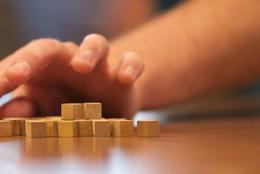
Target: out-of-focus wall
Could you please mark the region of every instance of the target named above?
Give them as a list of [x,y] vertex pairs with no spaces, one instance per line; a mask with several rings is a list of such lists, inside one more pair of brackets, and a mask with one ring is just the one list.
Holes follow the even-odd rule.
[[23,44],[33,39],[43,37],[52,37],[60,39],[80,42],[85,35],[91,33],[99,33],[107,37],[111,37],[121,33],[139,25],[148,20],[153,14],[156,8],[155,0],[100,0],[96,1],[90,0],[44,0],[40,1],[32,0],[11,0],[15,18],[15,27],[19,37],[19,44]]
[[51,37],[66,41],[71,41],[80,42],[85,35],[91,33],[99,33],[104,35],[109,38],[138,26],[150,19],[156,11],[157,4],[158,0],[100,0],[96,1],[90,0],[45,0],[41,1],[33,0],[0,0],[0,59],[17,49],[31,40],[43,37]]
[[10,4],[8,0],[1,0],[0,3],[0,59],[4,58],[7,55],[13,51],[16,47],[16,35],[14,29],[13,17],[14,17],[11,9]]

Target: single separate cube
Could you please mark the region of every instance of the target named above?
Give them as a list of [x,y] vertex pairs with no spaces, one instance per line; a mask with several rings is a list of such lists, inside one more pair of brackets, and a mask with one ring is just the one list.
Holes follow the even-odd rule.
[[0,137],[7,137],[12,136],[13,129],[12,126],[12,122],[9,120],[0,120]]
[[112,136],[119,137],[129,137],[134,136],[134,125],[132,120],[116,119],[112,119],[114,120],[110,120],[111,126],[112,131],[111,132]]
[[79,103],[65,103],[61,105],[61,118],[64,120],[68,120],[83,119],[84,117],[84,115],[83,104]]
[[83,103],[84,113],[84,118],[87,119],[98,119],[102,118],[102,104],[100,103]]
[[58,133],[59,137],[77,137],[78,135],[78,126],[77,121],[73,120],[74,121],[69,121],[61,120],[59,121],[58,122]]
[[47,136],[50,137],[57,137],[58,135],[58,120],[52,119],[54,120],[50,119],[52,120],[45,120],[47,124]]
[[151,121],[145,120],[147,121],[138,121],[137,124],[137,135],[143,137],[156,137],[160,135],[160,122],[155,120],[149,120]]
[[88,137],[93,136],[93,129],[92,120],[76,120],[78,123],[78,135],[81,137]]
[[97,137],[107,137],[111,136],[111,126],[110,121],[103,119],[99,119],[101,120],[93,120],[93,128],[94,136]]
[[32,138],[39,138],[46,137],[47,135],[47,125],[46,121],[40,120],[26,120],[25,122],[25,126],[26,136]]

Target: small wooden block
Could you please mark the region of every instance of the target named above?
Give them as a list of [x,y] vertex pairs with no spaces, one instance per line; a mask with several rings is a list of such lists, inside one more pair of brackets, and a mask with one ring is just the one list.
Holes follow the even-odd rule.
[[13,129],[12,128],[12,122],[9,120],[0,120],[0,137],[7,137],[12,136]]
[[132,120],[114,119],[115,120],[110,120],[112,132],[112,136],[119,137],[129,137],[134,136],[134,125]]
[[58,133],[59,137],[77,137],[78,135],[78,126],[77,121],[73,120],[74,121],[69,121],[61,120],[59,121],[58,122]]
[[61,105],[61,118],[64,120],[68,120],[83,119],[84,117],[84,115],[83,104],[79,103],[65,103]]
[[46,137],[47,135],[47,123],[45,121],[41,120],[26,120],[25,123],[25,128],[26,136],[32,138],[39,138]]
[[21,134],[21,125],[22,119],[20,118],[4,118],[4,120],[10,120],[12,124],[12,136],[20,136]]
[[98,119],[102,118],[102,104],[100,103],[83,103],[84,111],[84,115],[85,119]]
[[137,135],[143,137],[155,137],[160,135],[160,121],[153,120],[155,121],[149,120],[151,121],[138,121],[137,124]]
[[111,126],[110,121],[103,119],[99,119],[101,120],[93,120],[93,128],[94,136],[97,137],[110,137],[111,135]]
[[58,135],[58,120],[54,120],[56,119],[52,120],[46,120],[47,126],[47,137],[57,137]]
[[93,136],[93,129],[92,120],[77,120],[78,124],[78,131],[79,137],[88,137]]

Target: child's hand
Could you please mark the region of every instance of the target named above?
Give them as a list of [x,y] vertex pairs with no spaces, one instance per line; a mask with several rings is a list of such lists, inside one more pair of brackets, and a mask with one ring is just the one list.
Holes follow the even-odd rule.
[[122,55],[122,58],[118,57],[109,58],[108,53],[108,42],[100,35],[93,34],[86,37],[79,48],[74,43],[68,42],[63,43],[53,39],[41,39],[33,41],[6,58],[0,62],[0,96],[12,90],[12,100],[0,108],[0,116],[26,116],[49,115],[56,115],[60,113],[60,104],[64,102],[102,102],[104,115],[113,117],[122,116],[131,117],[135,112],[139,110],[141,105],[139,93],[133,84],[143,71],[143,63],[137,54],[133,52],[127,52]]

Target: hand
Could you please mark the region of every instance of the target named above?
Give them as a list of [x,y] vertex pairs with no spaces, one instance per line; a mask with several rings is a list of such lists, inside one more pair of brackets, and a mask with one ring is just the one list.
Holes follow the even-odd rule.
[[143,71],[143,63],[139,57],[135,52],[127,52],[123,53],[122,57],[109,57],[109,47],[105,38],[96,34],[92,34],[85,37],[82,43],[79,47],[71,42],[67,42],[63,43],[53,39],[41,39],[33,41],[29,43],[17,51],[0,62],[0,96],[12,90],[12,100],[0,108],[0,116],[17,116],[39,116],[56,115],[60,114],[60,104],[66,102],[101,102],[103,105],[103,110],[104,116],[118,117],[122,116],[127,117],[131,117],[134,113],[140,109],[141,103],[140,95],[137,88],[134,84]]

